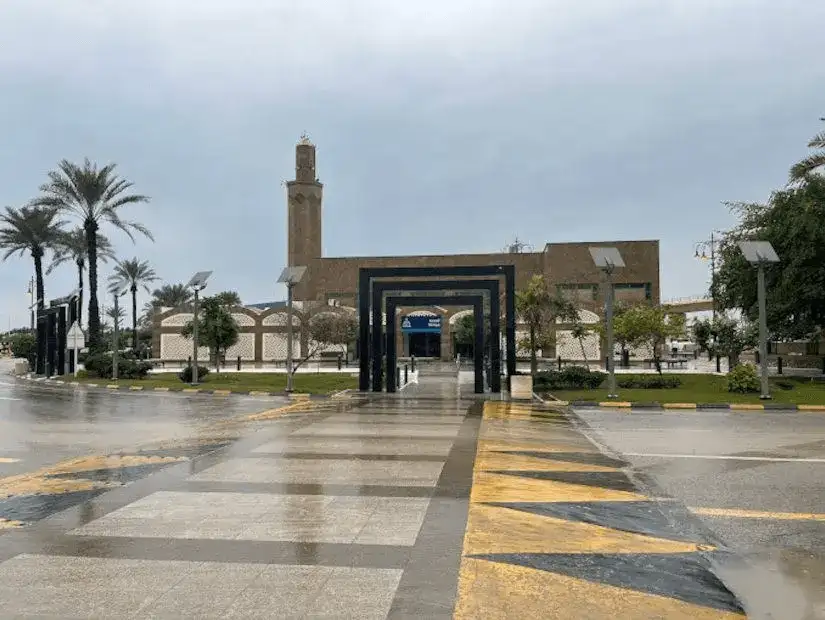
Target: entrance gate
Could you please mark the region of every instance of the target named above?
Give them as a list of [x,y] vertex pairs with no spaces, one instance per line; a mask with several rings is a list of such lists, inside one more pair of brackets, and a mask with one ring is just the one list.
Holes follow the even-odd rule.
[[[484,266],[365,268],[359,269],[359,389],[363,391],[371,390],[379,392],[383,389],[382,364],[385,342],[382,324],[383,296],[388,291],[489,291],[491,303],[491,334],[490,343],[491,389],[495,392],[500,391],[500,318],[499,278],[504,278],[506,324],[505,328],[507,375],[512,376],[515,372],[515,267],[511,265],[490,265]],[[481,278],[487,279],[436,280],[444,277]],[[476,327],[483,339],[483,322],[477,322]],[[372,367],[372,381],[370,381],[370,367]],[[372,315],[372,330],[369,324]]]
[[483,297],[479,295],[464,295],[454,296],[439,295],[435,296],[410,297],[394,296],[387,297],[387,339],[386,343],[387,375],[387,392],[396,392],[396,331],[395,324],[397,305],[410,306],[453,305],[465,306],[472,305],[476,324],[475,337],[474,366],[474,392],[479,393],[484,393],[484,344]]

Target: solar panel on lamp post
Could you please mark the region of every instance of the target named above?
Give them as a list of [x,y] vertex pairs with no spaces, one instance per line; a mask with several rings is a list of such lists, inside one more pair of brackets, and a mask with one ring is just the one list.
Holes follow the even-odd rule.
[[759,343],[760,365],[760,385],[761,389],[760,398],[766,400],[771,398],[768,379],[767,338],[766,290],[765,279],[765,265],[781,262],[779,257],[769,241],[742,241],[738,244],[746,260],[757,267],[757,288],[759,315]]
[[294,286],[300,282],[306,271],[306,266],[293,266],[284,268],[277,282],[287,285],[287,309],[288,313],[287,322],[287,341],[286,364],[287,379],[286,392],[291,393],[293,390],[293,377],[294,373],[293,362],[293,292]]
[[197,385],[199,381],[198,350],[198,311],[199,293],[206,288],[207,282],[213,271],[202,271],[196,273],[186,286],[194,291],[193,312],[193,350],[191,372],[191,385]]
[[608,382],[608,399],[617,399],[614,361],[613,313],[614,295],[612,280],[612,274],[615,268],[626,267],[618,249],[614,247],[590,247],[589,251],[596,266],[605,274],[606,286],[605,323],[606,331]]

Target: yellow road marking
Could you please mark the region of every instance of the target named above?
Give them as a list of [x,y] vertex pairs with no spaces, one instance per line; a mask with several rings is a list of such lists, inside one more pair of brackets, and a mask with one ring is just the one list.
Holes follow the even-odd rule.
[[665,409],[696,409],[698,404],[694,403],[665,403],[661,406]]
[[475,467],[477,471],[505,471],[510,470],[523,471],[605,472],[616,471],[615,467],[602,466],[576,462],[560,461],[544,458],[495,452],[479,452],[476,457]]
[[215,395],[231,395],[231,390],[214,390],[213,393]]
[[596,501],[642,501],[648,499],[644,495],[637,493],[590,486],[491,473],[479,472],[474,475],[471,493],[471,502],[573,502]]
[[704,507],[690,507],[689,510],[696,515],[707,516],[778,520],[796,520],[825,521],[825,514],[759,511],[742,509],[708,508]]
[[646,535],[626,532],[598,525],[555,518],[502,507],[477,505],[469,513],[464,548],[464,555],[519,553],[687,553],[697,551],[699,547],[696,543],[677,541]]
[[764,410],[764,405],[760,404],[740,403],[732,403],[729,408],[732,410],[749,411],[760,411]]
[[25,524],[20,521],[15,520],[11,520],[3,518],[0,518],[0,529],[9,529],[21,527]]
[[609,618],[613,620],[635,620],[639,618],[657,618],[703,620],[742,620],[742,615],[699,606],[671,598],[583,580],[547,571],[465,557],[461,563],[456,606],[453,618],[457,620],[520,618],[541,618],[549,620],[568,620],[572,618]]
[[7,457],[0,457],[0,463],[12,463],[19,462],[20,459],[13,458]]
[[105,386],[109,389],[118,389],[119,386],[116,384],[108,384]]
[[154,391],[161,392],[169,392],[171,388],[167,387],[156,387],[155,386]]
[[610,408],[629,408],[633,405],[631,402],[623,401],[604,401],[598,403],[599,407]]
[[142,387],[144,386],[133,385],[129,386],[129,390],[136,391],[141,391],[145,388]]
[[197,388],[184,388],[182,391],[182,392],[187,393],[197,393],[201,390]]
[[799,411],[820,412],[825,412],[825,405],[798,405],[797,407]]
[[262,391],[250,391],[249,394],[251,396],[268,396],[270,392]]

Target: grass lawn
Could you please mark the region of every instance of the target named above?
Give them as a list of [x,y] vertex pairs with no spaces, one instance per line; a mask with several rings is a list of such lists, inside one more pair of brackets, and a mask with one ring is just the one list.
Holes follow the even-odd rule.
[[[740,394],[727,392],[727,380],[726,376],[679,374],[682,386],[670,389],[617,389],[618,400],[622,401],[652,403],[760,403],[759,394]],[[812,382],[808,379],[787,377],[778,381],[794,384],[792,389],[783,389],[777,386],[777,379],[771,377],[771,389],[772,401],[767,402],[798,404],[825,404],[825,382]],[[562,401],[607,401],[607,389],[595,390],[561,390],[551,394]],[[621,377],[627,375],[617,375],[617,380]]]
[[[218,390],[276,392],[283,392],[286,386],[287,373],[241,373],[210,374],[198,385],[198,389],[211,390]],[[335,373],[295,373],[294,378],[294,391],[300,393],[327,394],[347,389],[357,388],[358,382],[357,376]],[[179,379],[176,372],[168,373],[153,373],[144,379],[119,380],[115,382],[110,379],[90,378],[78,379],[84,383],[95,383],[101,385],[117,384],[127,386],[143,386],[145,390],[157,387],[170,388],[190,388]]]

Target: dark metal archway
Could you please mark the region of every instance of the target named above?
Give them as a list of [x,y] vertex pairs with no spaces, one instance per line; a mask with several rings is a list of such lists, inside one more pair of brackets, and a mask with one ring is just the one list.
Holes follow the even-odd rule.
[[[359,269],[359,292],[358,297],[359,319],[359,390],[366,391],[370,389],[370,363],[372,359],[372,387],[374,391],[382,391],[381,360],[382,356],[383,334],[381,323],[383,291],[404,290],[434,291],[443,290],[488,290],[489,283],[504,277],[506,323],[505,328],[507,376],[515,374],[515,265],[487,265],[481,266],[366,268]],[[493,344],[491,360],[498,367],[492,378],[491,387],[500,388],[500,354],[497,339]],[[446,277],[473,278],[489,278],[486,280],[448,281],[434,279]],[[496,303],[491,303],[491,309],[498,306],[498,293],[495,294]],[[379,278],[402,278],[398,279],[372,282]],[[370,330],[370,315],[372,311],[374,329]],[[471,286],[452,287],[457,282],[460,286],[470,282]]]
[[475,295],[435,295],[410,297],[402,296],[388,296],[387,301],[387,338],[386,343],[387,375],[387,392],[396,392],[396,334],[395,319],[397,306],[431,306],[435,305],[472,306],[474,311],[475,327],[474,368],[474,393],[484,393],[484,369],[483,365],[484,349],[484,332],[483,297],[480,293]]

